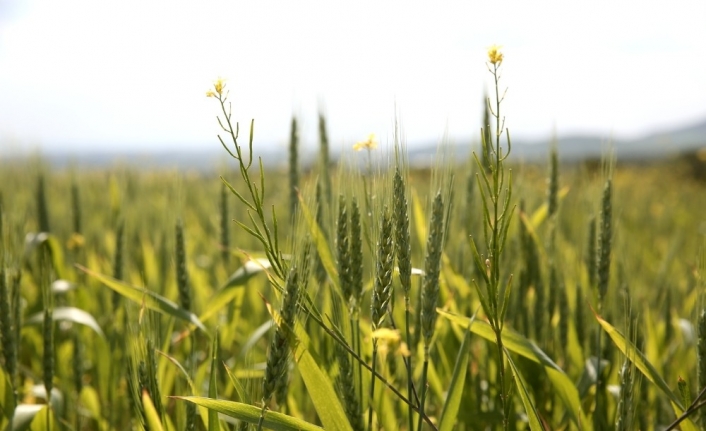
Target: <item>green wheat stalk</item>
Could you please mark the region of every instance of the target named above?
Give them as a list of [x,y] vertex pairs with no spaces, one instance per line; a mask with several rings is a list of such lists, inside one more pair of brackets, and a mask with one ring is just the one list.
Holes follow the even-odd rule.
[[175,242],[176,262],[175,267],[179,301],[180,306],[187,311],[191,311],[192,302],[191,293],[188,283],[188,275],[186,257],[183,222],[179,219],[176,225],[175,234],[176,244]]
[[[393,221],[386,205],[382,211],[378,241],[375,280],[371,298],[371,313],[372,331],[374,332],[382,326],[387,316],[392,295],[392,279],[394,260],[393,232]],[[373,410],[374,392],[376,377],[375,372],[378,349],[377,340],[374,336],[372,342],[373,349],[372,354],[372,371],[369,400],[368,431],[372,430]]]
[[[411,307],[410,300],[412,263],[411,262],[411,243],[409,225],[409,209],[407,200],[405,183],[400,172],[399,165],[395,170],[393,185],[393,212],[395,236],[395,248],[396,256],[399,272],[400,283],[403,289],[405,306],[405,341],[411,349],[410,321],[410,311]],[[411,358],[404,358],[407,375],[407,393],[408,399],[412,400],[413,387],[412,362]],[[408,421],[409,429],[412,430],[414,425],[412,408],[408,408]]]
[[[286,397],[286,387],[288,379],[289,354],[291,336],[286,332],[294,329],[300,287],[299,282],[299,273],[296,267],[292,266],[287,277],[283,293],[280,311],[281,324],[276,327],[267,355],[265,374],[263,381],[262,411],[258,425],[258,431],[262,428],[265,412],[269,405],[272,398],[275,394],[281,397]],[[284,404],[287,399],[277,399],[278,403]]]
[[[228,189],[225,184],[221,183],[220,192],[220,241],[222,250],[221,253],[221,257],[224,263],[228,263],[230,256],[230,222],[228,206],[229,206]],[[193,404],[188,403],[188,407]]]
[[438,191],[432,203],[432,213],[429,226],[429,232],[427,242],[425,264],[425,272],[422,289],[420,320],[420,328],[424,341],[424,362],[420,389],[421,395],[419,410],[419,419],[417,429],[421,431],[422,427],[422,419],[424,415],[427,390],[427,377],[431,343],[434,332],[437,315],[436,310],[439,292],[439,281],[444,232],[444,206],[441,191]]
[[[508,132],[504,126],[504,120],[500,110],[505,94],[501,98],[499,83],[500,75],[499,70],[504,57],[496,45],[488,50],[488,69],[493,77],[495,90],[495,107],[491,107],[489,98],[487,105],[491,114],[495,119],[495,142],[485,142],[490,147],[492,159],[489,173],[484,169],[482,161],[475,156],[480,172],[479,189],[482,197],[484,221],[484,234],[488,255],[485,259],[482,258],[474,240],[472,242],[474,257],[478,268],[486,268],[480,273],[486,286],[485,293],[475,281],[474,282],[484,311],[494,332],[498,358],[498,382],[504,429],[509,431],[511,402],[510,393],[505,391],[506,386],[505,365],[505,351],[502,339],[502,332],[508,307],[512,283],[512,275],[509,275],[506,286],[501,286],[501,277],[502,257],[514,208],[509,207],[512,195],[512,183],[511,176],[507,180],[504,163],[511,151],[511,140]],[[499,139],[505,130],[507,134],[507,152],[503,152]],[[486,140],[486,135],[482,133],[481,139]]]
[[[597,276],[598,304],[599,312],[603,312],[603,307],[609,284],[612,229],[612,181],[609,177],[605,183],[603,190],[600,223],[600,232],[598,238],[597,261]],[[593,417],[595,429],[602,429],[607,422],[607,400],[606,391],[607,383],[603,373],[599,372],[596,384],[596,406]],[[602,330],[597,331],[597,363],[599,364],[603,356],[601,340],[602,336]]]
[[299,135],[297,121],[296,117],[292,117],[291,123],[289,149],[289,196],[290,200],[289,204],[290,216],[292,220],[294,220],[299,200],[298,196],[299,180],[299,156],[298,152],[299,144]]
[[39,232],[50,232],[50,220],[48,212],[48,208],[45,189],[45,183],[44,176],[40,174],[38,178],[37,187],[37,207],[39,227]]

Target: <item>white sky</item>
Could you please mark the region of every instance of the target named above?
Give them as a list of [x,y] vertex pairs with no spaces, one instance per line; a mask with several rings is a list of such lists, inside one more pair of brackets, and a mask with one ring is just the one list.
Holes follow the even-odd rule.
[[509,87],[504,110],[512,135],[533,138],[548,137],[555,128],[559,135],[594,132],[604,136],[631,137],[667,127],[680,126],[706,118],[706,1],[536,2],[353,2],[344,6],[342,2],[28,1],[0,0],[0,151],[36,148],[80,150],[218,148],[217,102],[204,96],[216,76],[227,77],[235,119],[246,125],[254,117],[256,143],[285,147],[292,113],[300,117],[303,139],[312,147],[316,141],[316,119],[319,106],[327,114],[332,145],[351,145],[374,131],[384,143],[391,135],[396,103],[408,142],[435,142],[447,132],[458,143],[478,136],[484,87],[490,83],[485,51],[490,44],[502,44],[505,58],[502,84]]

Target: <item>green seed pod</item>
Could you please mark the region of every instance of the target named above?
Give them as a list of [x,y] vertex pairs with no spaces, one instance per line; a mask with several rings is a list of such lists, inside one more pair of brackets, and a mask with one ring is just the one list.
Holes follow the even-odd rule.
[[220,239],[222,250],[221,254],[222,260],[226,263],[228,262],[230,255],[229,248],[230,250],[230,223],[228,207],[229,196],[230,192],[227,186],[223,183],[221,183],[220,204]]
[[491,172],[492,156],[492,140],[491,117],[489,102],[489,99],[486,92],[483,99],[484,110],[483,113],[483,122],[481,131],[482,161],[483,166],[487,172]]

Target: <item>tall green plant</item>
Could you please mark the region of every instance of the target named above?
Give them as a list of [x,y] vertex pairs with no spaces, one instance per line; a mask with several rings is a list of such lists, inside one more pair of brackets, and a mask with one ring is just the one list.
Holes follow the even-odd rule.
[[[475,239],[471,241],[476,264],[486,270],[481,272],[485,288],[474,282],[480,297],[482,307],[494,332],[498,358],[498,390],[503,418],[503,426],[505,430],[510,429],[510,414],[511,404],[510,393],[506,388],[505,359],[505,350],[503,346],[502,333],[509,302],[512,277],[504,271],[502,258],[512,215],[515,207],[511,206],[512,188],[511,175],[507,173],[504,164],[511,151],[511,140],[508,132],[505,128],[500,108],[504,98],[500,93],[500,70],[504,57],[496,45],[488,50],[488,69],[492,75],[495,89],[495,100],[494,108],[488,98],[488,108],[495,120],[496,132],[493,140],[483,144],[491,149],[490,171],[485,171],[482,160],[475,156],[479,169],[479,187],[482,199],[484,222],[484,231],[486,254],[482,257]],[[507,138],[507,151],[505,152],[501,144],[501,137],[504,132]],[[485,142],[485,134],[481,135]]]
[[219,134],[218,137],[219,141],[231,157],[237,161],[240,174],[247,190],[247,194],[242,194],[238,191],[227,181],[221,177],[222,181],[247,209],[249,225],[244,222],[236,221],[241,227],[257,239],[263,246],[267,257],[275,274],[282,280],[286,277],[286,267],[278,239],[278,224],[273,206],[271,222],[267,220],[264,200],[265,192],[265,174],[262,159],[259,159],[259,182],[253,179],[251,173],[253,161],[253,153],[252,149],[254,133],[254,119],[251,123],[247,155],[238,141],[239,135],[239,123],[233,124],[231,110],[225,81],[220,77],[206,93],[207,97],[217,98],[223,117],[216,117],[221,128],[231,139],[234,149],[232,151]]

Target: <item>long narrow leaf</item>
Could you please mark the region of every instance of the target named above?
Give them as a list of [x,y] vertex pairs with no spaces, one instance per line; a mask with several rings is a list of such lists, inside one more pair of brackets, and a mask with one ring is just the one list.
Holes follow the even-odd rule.
[[297,367],[307,389],[307,392],[323,424],[325,429],[346,431],[347,430],[353,431],[331,382],[327,376],[319,367],[308,350],[295,351],[295,359]]
[[227,373],[230,380],[234,387],[240,401],[246,403],[251,404],[251,398],[249,394],[242,385],[237,377],[228,367],[224,362],[224,367]]
[[[97,322],[93,316],[85,311],[74,307],[58,307],[53,310],[52,317],[53,321],[67,321],[87,326],[97,333],[101,338],[105,338],[105,335]],[[43,323],[44,313],[39,311],[24,322],[25,325],[35,325]]]
[[92,271],[80,265],[76,265],[80,270],[97,279],[110,288],[125,297],[140,305],[144,304],[148,308],[163,314],[174,317],[194,325],[210,336],[206,328],[196,315],[182,308],[175,303],[154,292],[143,288],[139,288],[107,276]]
[[528,418],[531,431],[544,431],[545,429],[536,409],[529,396],[526,385],[518,369],[506,348],[505,350],[505,354],[512,371],[515,383],[526,412]]
[[[580,430],[587,431],[592,431],[592,422],[587,419],[581,408],[581,403],[578,391],[572,381],[557,364],[552,361],[543,351],[532,342],[520,334],[505,327],[502,332],[503,345],[510,351],[533,361],[543,366],[549,379],[553,386],[556,394],[564,405],[571,419]],[[496,342],[493,330],[486,322],[479,321],[471,326],[471,331],[476,334],[492,342]],[[469,319],[466,317],[447,312],[441,309],[437,309],[438,314],[453,322],[467,328]]]
[[[635,365],[649,381],[656,385],[669,399],[676,416],[679,417],[684,411],[684,407],[681,402],[680,397],[674,393],[666,382],[659,374],[656,369],[639,349],[630,341],[623,336],[616,328],[596,314],[594,315],[598,322],[610,337],[616,346],[625,356],[629,360]],[[687,419],[680,424],[682,430],[689,431],[696,431],[697,429],[691,420]]]
[[[451,431],[456,420],[460,405],[467,372],[470,353],[469,348],[471,333],[470,329],[467,329],[462,343],[457,356],[450,384],[448,390],[448,394],[442,410],[441,417],[439,424],[439,431]],[[472,326],[475,315],[470,319],[469,326]]]
[[[211,356],[211,360],[209,384],[208,394],[211,399],[217,399],[218,396],[217,391],[217,371],[218,339],[218,328],[213,339]],[[209,431],[219,431],[220,429],[218,414],[215,410],[209,409],[208,418],[208,427]]]
[[[261,415],[262,409],[254,406],[232,401],[218,400],[202,397],[172,397],[193,403],[197,405],[252,424],[257,424]],[[311,424],[303,420],[268,410],[265,414],[264,418],[263,427],[270,430],[277,431],[322,431],[324,428]]]
[[[534,211],[534,212],[529,219],[529,221],[534,229],[538,228],[546,219],[548,215],[548,203],[545,201],[538,209]],[[570,190],[569,186],[566,186],[559,190],[558,195],[559,203],[563,200]]]
[[15,400],[14,389],[12,385],[11,378],[6,372],[4,368],[0,368],[0,425],[3,421],[2,418],[9,420],[14,412],[15,406]]
[[54,235],[44,232],[34,234],[32,233],[28,234],[25,240],[25,258],[31,254],[36,248],[45,244],[50,254],[51,262],[57,278],[62,279],[67,279],[62,248],[58,240]]
[[326,238],[303,198],[300,193],[298,196],[300,203],[299,207],[301,210],[309,233],[319,255],[321,262],[325,269],[334,286],[334,291],[339,291],[339,278],[335,263],[333,258]]
[[268,302],[267,308],[273,319],[291,337],[290,344],[292,348],[294,361],[307,389],[308,394],[321,421],[326,429],[347,431],[352,429],[330,379],[319,367],[315,358],[319,358],[316,352],[309,349],[309,338],[304,327],[297,321],[293,330],[283,325],[280,316]]
[[150,430],[158,431],[162,431],[164,430],[158,413],[147,390],[143,390],[142,395],[142,402],[148,426]]
[[228,279],[208,302],[207,307],[199,317],[202,322],[206,321],[212,317],[230,303],[238,292],[238,289],[244,287],[251,278],[259,274],[268,272],[266,271],[272,266],[267,258],[256,258],[248,261],[231,275]]

